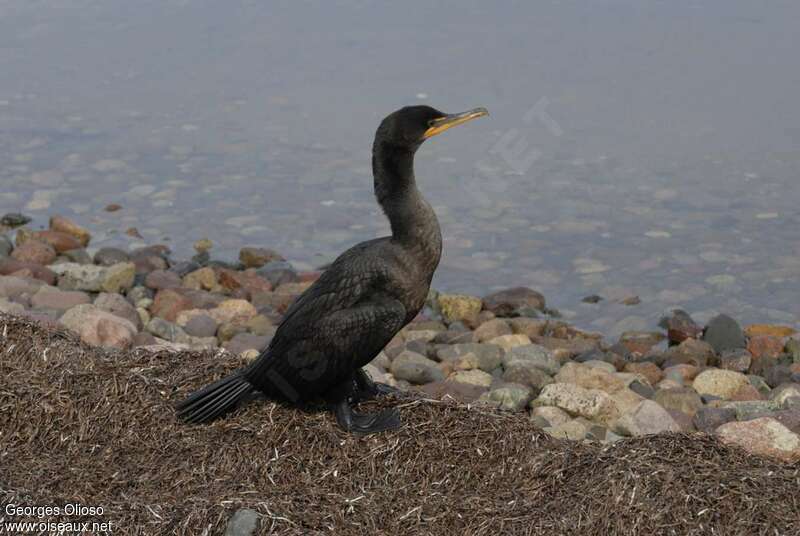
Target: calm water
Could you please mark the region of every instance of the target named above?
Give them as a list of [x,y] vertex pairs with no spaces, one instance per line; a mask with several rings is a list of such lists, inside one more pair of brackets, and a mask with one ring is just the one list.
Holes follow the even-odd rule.
[[[445,256],[434,283],[439,289],[479,294],[515,284],[539,288],[557,308],[583,326],[607,332],[653,327],[661,312],[680,305],[702,319],[720,310],[744,320],[797,323],[800,316],[800,105],[800,3],[778,0],[762,5],[746,0],[552,2],[408,2],[393,6],[364,1],[302,2],[159,0],[5,0],[0,9],[0,212],[23,210],[42,226],[52,212],[72,216],[95,231],[94,246],[168,242],[180,256],[190,256],[194,239],[212,238],[216,258],[234,258],[241,245],[270,245],[304,268],[323,264],[351,244],[389,231],[372,198],[369,152],[375,127],[385,114],[401,105],[424,102],[450,112],[486,105],[492,116],[429,142],[417,154],[419,184],[439,212],[445,238]],[[635,307],[613,303],[634,293],[642,299]],[[590,293],[609,298],[594,306],[579,301]],[[102,210],[110,202],[125,208],[112,214]],[[123,234],[135,226],[145,240]]]

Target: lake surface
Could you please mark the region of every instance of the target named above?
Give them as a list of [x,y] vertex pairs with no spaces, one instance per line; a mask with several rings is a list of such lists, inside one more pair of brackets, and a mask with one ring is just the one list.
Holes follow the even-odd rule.
[[[441,290],[482,295],[499,288],[526,284],[545,293],[551,305],[582,326],[608,333],[653,327],[663,311],[682,306],[701,320],[721,310],[744,322],[769,321],[797,324],[800,313],[800,58],[800,3],[793,1],[702,0],[683,2],[633,0],[522,2],[337,2],[50,0],[0,2],[0,212],[23,211],[40,227],[55,212],[72,217],[94,230],[93,246],[167,242],[178,256],[190,257],[194,240],[207,237],[214,241],[213,257],[232,260],[243,245],[271,246],[305,269],[322,264],[356,242],[389,232],[371,193],[370,147],[380,118],[404,104],[425,103],[450,112],[485,105],[493,115],[425,143],[417,158],[418,183],[440,215],[446,250],[433,285]],[[591,293],[607,298],[596,305],[580,302]],[[642,300],[637,306],[616,302],[634,294]],[[103,211],[110,202],[124,206],[115,213]],[[124,234],[134,226],[143,239]]]

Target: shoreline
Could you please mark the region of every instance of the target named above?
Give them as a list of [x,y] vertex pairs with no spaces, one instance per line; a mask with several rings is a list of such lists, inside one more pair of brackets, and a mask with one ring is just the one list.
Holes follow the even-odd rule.
[[[774,324],[739,325],[735,319],[720,314],[702,326],[678,309],[651,330],[630,331],[613,340],[574,327],[548,307],[543,295],[527,287],[515,287],[480,297],[431,291],[426,308],[365,368],[374,379],[405,390],[418,390],[433,398],[451,397],[462,402],[484,404],[526,414],[539,427],[555,437],[611,443],[624,437],[666,432],[706,431],[755,453],[789,461],[800,459],[800,336],[793,327]],[[210,259],[210,240],[195,242],[196,256],[190,261],[171,260],[167,246],[153,245],[128,252],[106,247],[88,255],[91,232],[65,217],[52,216],[48,230],[34,231],[24,227],[25,219],[6,214],[2,222],[15,224],[14,239],[0,233],[0,311],[71,329],[88,344],[123,349],[226,350],[247,360],[255,358],[272,337],[284,311],[319,275],[320,271],[297,271],[278,252],[262,247],[242,247],[237,265]]]

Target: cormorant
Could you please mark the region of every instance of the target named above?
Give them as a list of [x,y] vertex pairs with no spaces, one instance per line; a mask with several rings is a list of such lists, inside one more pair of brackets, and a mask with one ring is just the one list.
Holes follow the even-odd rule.
[[393,390],[387,386],[374,383],[361,368],[373,359],[398,332],[415,317],[424,305],[433,275],[441,257],[442,239],[436,214],[417,188],[413,167],[414,154],[425,140],[450,128],[487,114],[486,109],[480,108],[457,114],[446,114],[428,106],[409,106],[396,111],[385,118],[378,127],[373,144],[372,159],[375,196],[391,224],[391,236],[361,242],[339,256],[306,291],[302,293],[287,311],[270,343],[250,365],[192,394],[177,406],[179,418],[192,423],[211,421],[234,408],[257,389],[268,396],[282,398],[294,402],[320,397],[328,402],[340,426],[350,432],[371,433],[400,427],[399,410],[391,408],[375,414],[361,414],[354,411],[350,404]]

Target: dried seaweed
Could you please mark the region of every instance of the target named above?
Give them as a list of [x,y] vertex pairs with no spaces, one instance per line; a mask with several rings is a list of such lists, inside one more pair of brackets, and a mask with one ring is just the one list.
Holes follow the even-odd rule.
[[354,437],[341,432],[327,412],[294,409],[268,401],[254,401],[223,420],[204,426],[189,426],[176,421],[172,406],[189,392],[241,365],[231,354],[188,352],[106,351],[84,345],[70,334],[23,319],[0,314],[0,502],[33,505],[78,503],[104,507],[104,519],[114,522],[114,534],[221,534],[229,517],[239,508],[252,508],[260,514],[260,531],[278,534],[585,534],[589,535],[800,534],[800,463],[786,464],[754,457],[703,434],[671,434],[624,440],[611,445],[555,440],[537,430],[525,416],[425,400],[386,400],[370,405],[400,405],[405,426],[400,431],[367,437]]

